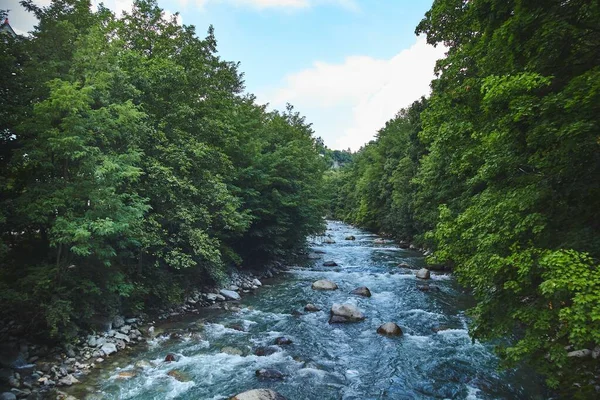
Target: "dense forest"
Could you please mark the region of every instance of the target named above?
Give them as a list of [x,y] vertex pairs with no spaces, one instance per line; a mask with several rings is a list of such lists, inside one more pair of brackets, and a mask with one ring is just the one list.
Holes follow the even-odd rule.
[[433,251],[429,263],[452,266],[460,282],[473,291],[479,304],[470,312],[474,320],[470,331],[475,339],[496,339],[497,350],[508,366],[524,361],[546,376],[548,384],[569,398],[593,398],[599,381],[600,319],[600,3],[593,1],[498,1],[437,0],[415,31],[426,36],[430,44],[448,46],[448,57],[438,62],[430,96],[401,111],[380,130],[376,139],[360,150],[351,165],[326,175],[333,217],[414,242]]
[[186,291],[205,283],[218,283],[232,266],[257,267],[302,249],[306,236],[324,230],[324,208],[319,189],[327,163],[320,154],[324,147],[312,135],[310,125],[290,106],[282,112],[268,111],[244,91],[243,80],[237,64],[220,59],[212,26],[203,40],[196,36],[194,26],[178,26],[175,16],[167,19],[155,0],[137,0],[132,10],[118,19],[108,8],[93,9],[89,0],[56,0],[46,7],[38,7],[28,0],[22,4],[40,20],[31,36],[0,39],[2,93],[0,103],[0,321],[15,319],[27,323],[29,332],[50,332],[56,338],[69,338],[86,327],[91,316],[130,313],[181,301]]

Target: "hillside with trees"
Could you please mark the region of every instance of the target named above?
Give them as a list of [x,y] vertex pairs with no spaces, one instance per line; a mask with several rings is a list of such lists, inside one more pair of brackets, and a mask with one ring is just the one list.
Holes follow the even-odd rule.
[[434,251],[430,263],[452,266],[459,281],[473,292],[478,302],[472,311],[471,335],[476,339],[496,340],[498,353],[508,366],[524,362],[542,372],[550,386],[569,398],[592,398],[598,385],[600,342],[600,68],[599,4],[587,1],[483,1],[437,0],[415,31],[426,36],[430,44],[448,46],[448,57],[438,62],[430,98],[417,101],[386,124],[371,143],[360,150],[350,166],[327,176],[326,185],[331,201],[330,213],[336,218],[413,242]]
[[0,321],[15,320],[26,323],[28,332],[67,339],[86,329],[92,315],[111,316],[118,312],[132,313],[181,302],[186,292],[203,284],[219,282],[230,267],[258,267],[303,249],[306,236],[323,231],[323,203],[319,190],[323,171],[327,168],[308,123],[290,106],[281,112],[268,111],[245,92],[239,65],[219,58],[212,26],[204,39],[197,38],[194,26],[178,26],[175,16],[167,18],[154,0],[136,0],[133,10],[118,18],[105,7],[94,11],[89,0],[58,0],[43,8],[25,0],[24,6],[40,20],[31,37],[7,37],[0,41],[3,85],[0,100]]

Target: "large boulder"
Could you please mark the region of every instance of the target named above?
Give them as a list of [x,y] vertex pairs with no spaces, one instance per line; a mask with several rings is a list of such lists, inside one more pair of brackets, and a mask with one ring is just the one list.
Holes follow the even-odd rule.
[[241,296],[236,292],[232,290],[222,289],[221,291],[220,289],[220,294],[226,298],[226,299],[233,300],[241,300]]
[[367,287],[363,286],[355,289],[350,292],[352,294],[361,296],[366,297],[371,297],[371,293],[369,289]]
[[234,396],[229,400],[288,400],[278,393],[272,390],[268,389],[252,389],[254,390],[247,391]]
[[334,261],[325,261],[323,264],[323,266],[330,267],[335,267],[339,265]]
[[326,280],[319,280],[314,282],[313,281],[312,288],[314,290],[334,290],[338,289],[338,285],[333,282]]
[[364,314],[355,306],[350,304],[344,304],[334,303],[332,306],[330,311],[331,315],[329,322],[332,323],[337,323],[358,322],[364,320],[365,318]]
[[421,269],[416,272],[416,277],[420,279],[430,279],[430,272],[428,269],[424,268]]
[[382,325],[377,329],[377,333],[382,335],[391,336],[399,336],[403,334],[402,330],[401,329],[396,323],[392,322],[389,322]]

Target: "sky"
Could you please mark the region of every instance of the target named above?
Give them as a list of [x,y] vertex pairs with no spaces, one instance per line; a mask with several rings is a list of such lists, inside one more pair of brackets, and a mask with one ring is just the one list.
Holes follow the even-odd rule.
[[[435,61],[444,56],[445,48],[428,46],[424,37],[417,37],[413,31],[431,5],[432,0],[158,0],[159,5],[169,14],[180,12],[179,23],[194,25],[199,36],[203,36],[211,23],[214,27],[220,56],[227,61],[240,61],[247,91],[256,95],[260,104],[268,103],[271,109],[283,109],[286,103],[290,103],[313,124],[315,135],[323,138],[327,146],[333,149],[350,149],[355,151],[371,140],[380,128],[402,108],[408,106],[421,96],[429,94]],[[9,15],[11,26],[20,34],[33,30],[35,19],[19,7],[18,0],[0,0],[0,9],[11,9]],[[118,13],[131,7],[132,0],[103,0],[104,4]],[[38,4],[46,4],[51,0],[34,0]]]

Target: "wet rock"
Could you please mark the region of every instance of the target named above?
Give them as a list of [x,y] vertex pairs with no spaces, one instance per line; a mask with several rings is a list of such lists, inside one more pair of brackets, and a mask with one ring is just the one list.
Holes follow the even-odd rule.
[[444,331],[450,329],[449,327],[445,326],[437,326],[439,327],[434,327],[433,326],[432,331],[436,333],[442,331]]
[[117,375],[117,379],[127,380],[132,378],[136,376],[138,374],[134,371],[122,371]]
[[332,238],[326,237],[328,238],[324,238],[322,241],[323,244],[334,244],[336,243]]
[[167,362],[172,362],[177,361],[177,359],[176,355],[172,353],[168,353],[166,356],[164,361]]
[[16,395],[10,392],[5,392],[0,394],[0,400],[17,400],[17,399]]
[[116,332],[114,337],[115,339],[120,340],[127,342],[130,342],[130,337],[122,333],[118,332]]
[[361,296],[366,297],[371,297],[371,293],[369,289],[367,287],[363,286],[355,289],[350,292],[352,294]]
[[206,299],[212,302],[216,301],[218,296],[217,294],[213,293],[210,293],[206,294]]
[[232,329],[238,331],[244,332],[246,331],[242,324],[238,323],[228,324],[227,328]]
[[105,355],[109,355],[117,352],[117,348],[115,344],[113,343],[105,343],[100,349]]
[[223,353],[232,355],[241,356],[243,355],[243,351],[234,347],[226,346],[221,349],[222,354]]
[[255,277],[252,281],[252,283],[253,285],[258,287],[262,286],[262,284],[260,280],[256,278]]
[[358,322],[364,320],[365,318],[364,314],[355,306],[350,304],[342,304],[336,303],[332,305],[330,313],[331,313],[330,323],[337,323]]
[[313,281],[312,288],[314,290],[334,290],[338,289],[338,287],[335,283],[328,280],[319,280],[314,282]]
[[327,261],[323,263],[323,266],[330,267],[335,267],[339,265],[334,261]]
[[272,380],[282,380],[284,379],[284,375],[279,371],[274,369],[270,369],[262,368],[263,369],[256,370],[255,374],[259,379]]
[[381,238],[376,238],[378,239],[374,239],[373,242],[375,244],[385,244],[386,242],[385,240]]
[[71,385],[79,383],[80,381],[70,374],[67,375],[59,380],[58,383],[59,385],[64,386],[71,386]]
[[87,341],[87,345],[90,347],[96,347],[97,345],[97,340],[95,336],[89,336]]
[[131,330],[132,329],[130,325],[123,325],[119,330],[120,332],[124,334],[128,334]]
[[401,329],[396,323],[392,322],[389,322],[382,325],[377,329],[377,333],[382,335],[391,336],[399,336],[403,334],[402,330]]
[[348,236],[344,239],[347,240],[352,241],[356,239],[355,236],[351,235],[349,236]]
[[405,262],[402,262],[397,265],[400,268],[406,268],[410,269],[412,266],[409,264]]
[[304,307],[304,311],[309,312],[316,312],[321,311],[321,308],[311,303],[309,303]]
[[278,352],[280,350],[276,347],[272,346],[268,346],[264,347],[259,347],[255,349],[254,354],[257,356],[268,356]]
[[226,299],[233,300],[241,300],[241,296],[236,292],[231,290],[223,289],[221,291],[220,289],[220,294],[226,298]]
[[286,337],[279,337],[275,339],[275,344],[278,345],[289,345],[293,343],[292,340]]
[[307,257],[310,260],[317,260],[323,257],[322,256],[322,255],[315,253],[309,253]]
[[420,279],[430,279],[430,272],[428,269],[424,268],[421,269],[416,272],[416,277]]
[[247,391],[234,396],[229,400],[288,400],[278,393],[272,390],[268,389],[252,389],[254,390]]
[[239,286],[235,285],[231,285],[229,288],[229,290],[233,291],[237,291],[240,290]]
[[172,377],[176,380],[180,382],[187,382],[191,381],[191,378],[185,373],[181,371],[175,369],[168,372],[167,371],[167,375]]

